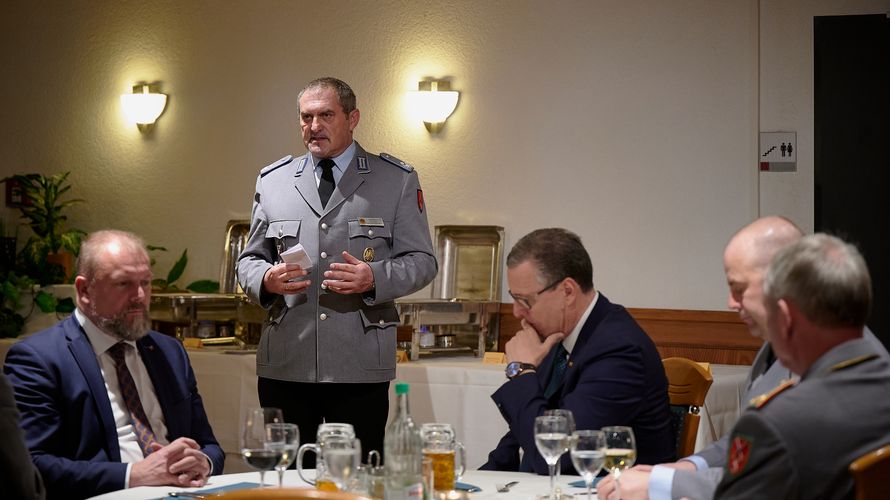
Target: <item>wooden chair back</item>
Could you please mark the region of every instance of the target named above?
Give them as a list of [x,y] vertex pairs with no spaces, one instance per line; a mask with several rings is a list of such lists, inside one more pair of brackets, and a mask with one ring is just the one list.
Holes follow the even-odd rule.
[[696,438],[700,421],[700,409],[703,405],[708,391],[713,381],[709,365],[698,363],[686,358],[673,357],[662,360],[668,381],[668,389],[672,415],[672,425],[675,433],[678,458],[690,455],[694,452]]
[[849,466],[849,470],[854,479],[856,500],[870,500],[887,498],[887,479],[890,475],[890,443],[870,452],[853,461]]

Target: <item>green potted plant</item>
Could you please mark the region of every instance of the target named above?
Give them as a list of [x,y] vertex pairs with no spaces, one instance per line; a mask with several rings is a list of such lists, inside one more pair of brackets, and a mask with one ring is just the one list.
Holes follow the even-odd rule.
[[85,201],[80,199],[63,199],[72,186],[66,182],[70,172],[64,172],[51,175],[33,174],[15,175],[5,178],[2,182],[15,181],[21,191],[22,203],[19,207],[23,220],[33,233],[28,239],[18,257],[27,273],[42,285],[67,282],[72,276],[74,258],[78,253],[81,241],[86,233],[80,229],[68,228],[65,210],[70,206]]

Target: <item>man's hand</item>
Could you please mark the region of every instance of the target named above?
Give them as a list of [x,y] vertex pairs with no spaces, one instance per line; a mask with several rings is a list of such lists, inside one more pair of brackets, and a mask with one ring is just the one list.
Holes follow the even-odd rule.
[[325,279],[322,284],[330,291],[343,294],[351,294],[362,293],[374,288],[374,275],[369,265],[345,251],[341,253],[346,263],[331,263],[329,271],[324,272]]
[[201,452],[198,443],[188,438],[180,438],[165,446],[156,443],[152,443],[152,452],[142,460],[134,463],[131,468],[129,486],[133,487],[142,486],[157,486],[161,485],[187,487],[199,487],[204,485],[210,473],[210,465],[206,456]]
[[505,351],[508,362],[517,361],[530,363],[538,367],[551,350],[553,346],[565,338],[565,333],[555,333],[548,336],[542,340],[537,331],[527,322],[523,319],[521,323],[522,330],[516,333],[505,345]]
[[290,281],[308,275],[307,271],[297,264],[279,263],[268,269],[263,278],[262,288],[267,292],[282,295],[296,294],[304,292],[311,283],[311,280]]
[[[618,483],[620,483],[620,497],[623,500],[643,500],[648,498],[648,488],[652,467],[651,465],[638,465],[621,473]],[[601,500],[608,500],[620,498],[616,490],[616,483],[613,475],[610,474],[602,479],[597,485],[597,497]]]

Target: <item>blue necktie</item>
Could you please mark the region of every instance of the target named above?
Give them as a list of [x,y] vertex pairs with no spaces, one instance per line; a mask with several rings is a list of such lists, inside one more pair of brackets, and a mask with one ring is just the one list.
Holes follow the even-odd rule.
[[556,348],[552,368],[551,375],[549,379],[547,387],[544,394],[548,399],[557,392],[562,384],[568,363],[568,353],[561,342]]

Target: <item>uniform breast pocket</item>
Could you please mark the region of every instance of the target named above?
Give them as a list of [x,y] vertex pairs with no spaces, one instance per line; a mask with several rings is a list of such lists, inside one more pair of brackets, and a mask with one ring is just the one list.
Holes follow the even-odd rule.
[[296,245],[299,241],[299,233],[301,220],[276,220],[269,223],[266,233],[266,238],[273,243],[279,256],[284,251]]
[[349,236],[349,253],[364,262],[375,262],[389,258],[391,254],[392,242],[391,221],[377,219],[370,223],[366,219],[348,220]]

